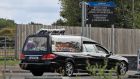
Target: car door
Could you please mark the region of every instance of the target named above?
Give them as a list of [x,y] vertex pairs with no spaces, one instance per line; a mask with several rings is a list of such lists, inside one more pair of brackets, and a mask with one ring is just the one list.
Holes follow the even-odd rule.
[[[58,55],[62,56],[66,58],[65,60],[67,61],[69,61],[69,60],[73,62],[74,64],[75,69],[81,70],[85,70],[86,66],[86,56],[84,55],[83,54],[81,50],[81,46],[80,43],[79,43],[75,41],[71,42],[71,41],[64,42],[66,41],[53,41],[52,48],[53,53],[57,54]],[[60,60],[63,61],[64,61],[64,60]]]
[[99,45],[96,45],[98,58],[99,62],[99,66],[100,64],[103,68],[103,66],[107,66],[108,64],[108,57],[107,57],[109,54],[108,50],[105,48]]
[[99,65],[101,63],[101,59],[99,58],[100,54],[99,54],[95,44],[90,43],[86,43],[84,44],[83,45],[83,50],[84,54],[88,57],[88,64],[93,65]]

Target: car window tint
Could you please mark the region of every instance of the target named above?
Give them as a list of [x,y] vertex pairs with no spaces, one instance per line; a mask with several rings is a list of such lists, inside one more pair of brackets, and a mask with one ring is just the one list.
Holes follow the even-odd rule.
[[84,44],[83,49],[83,51],[88,52],[92,52],[96,53],[96,48],[94,44]]
[[25,45],[24,50],[25,51],[47,51],[47,38],[45,37],[29,37]]

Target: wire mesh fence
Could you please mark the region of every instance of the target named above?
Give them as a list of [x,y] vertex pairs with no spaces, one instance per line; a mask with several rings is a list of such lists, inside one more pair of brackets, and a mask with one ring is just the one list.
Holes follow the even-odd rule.
[[8,59],[15,59],[16,58],[15,45],[15,37],[11,36],[1,36],[0,39],[0,60],[4,60],[5,58]]

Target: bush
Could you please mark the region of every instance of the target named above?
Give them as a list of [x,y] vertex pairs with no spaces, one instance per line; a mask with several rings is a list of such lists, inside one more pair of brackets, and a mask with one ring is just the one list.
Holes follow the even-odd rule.
[[[98,77],[95,79],[113,79],[113,75],[114,71],[117,73],[116,70],[117,72],[117,64],[116,67],[109,70],[108,74],[108,76],[105,72],[107,66],[107,62],[106,61],[108,60],[103,60],[105,61],[104,66],[96,65],[98,64],[94,65],[90,65],[88,62],[88,65],[86,69],[87,69],[87,71],[91,74],[89,75],[96,76]],[[121,77],[117,74],[117,78],[119,79]],[[98,74],[97,75],[97,73],[98,73]]]

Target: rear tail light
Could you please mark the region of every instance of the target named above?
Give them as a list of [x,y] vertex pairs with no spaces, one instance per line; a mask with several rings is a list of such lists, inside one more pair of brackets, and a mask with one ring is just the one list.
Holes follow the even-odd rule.
[[20,53],[20,60],[21,60],[25,59],[25,55],[22,53]]
[[56,55],[52,54],[46,54],[42,56],[42,60],[51,60],[56,58]]

